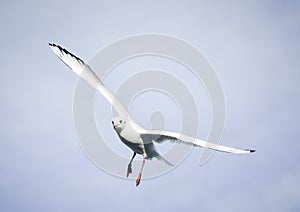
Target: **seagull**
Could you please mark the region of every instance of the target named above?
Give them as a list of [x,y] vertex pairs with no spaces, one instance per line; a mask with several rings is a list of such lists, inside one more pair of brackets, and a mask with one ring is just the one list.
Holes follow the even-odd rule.
[[155,146],[154,143],[162,143],[167,141],[181,143],[199,147],[208,148],[217,151],[238,154],[246,154],[256,152],[252,149],[240,149],[216,144],[186,135],[181,133],[159,130],[149,130],[145,129],[133,120],[125,107],[115,96],[102,82],[88,64],[87,64],[81,59],[62,47],[53,43],[49,43],[50,47],[59,58],[63,62],[76,74],[94,88],[107,99],[107,100],[114,108],[118,114],[118,116],[112,119],[112,124],[113,128],[122,142],[134,152],[128,164],[126,176],[128,177],[132,172],[132,163],[137,153],[138,154],[143,156],[141,167],[136,182],[136,187],[140,184],[142,176],[142,172],[145,164],[145,160],[150,160],[155,158],[173,167],[173,164],[160,155]]

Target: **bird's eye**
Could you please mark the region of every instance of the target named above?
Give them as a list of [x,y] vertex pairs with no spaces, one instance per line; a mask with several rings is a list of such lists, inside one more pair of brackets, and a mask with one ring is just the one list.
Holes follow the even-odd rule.
[[122,120],[120,120],[120,123],[122,123]]
[[113,126],[114,124],[114,122],[112,121]]

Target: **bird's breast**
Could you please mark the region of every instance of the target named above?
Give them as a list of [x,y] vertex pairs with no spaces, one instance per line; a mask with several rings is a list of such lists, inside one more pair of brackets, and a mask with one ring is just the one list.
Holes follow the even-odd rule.
[[125,138],[120,135],[119,136],[119,137],[122,142],[123,143],[133,151],[139,154],[143,154],[142,155],[144,154],[144,148],[142,142],[140,142],[137,140],[129,140]]

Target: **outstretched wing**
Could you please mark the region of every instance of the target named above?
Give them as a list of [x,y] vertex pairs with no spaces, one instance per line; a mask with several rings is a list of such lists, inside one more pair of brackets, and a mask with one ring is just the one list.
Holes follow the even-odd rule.
[[93,70],[79,58],[67,50],[63,48],[58,45],[49,43],[50,46],[53,51],[71,70],[79,76],[86,81],[93,87],[99,91],[112,105],[119,115],[124,117],[128,116],[128,112],[126,109],[114,95],[108,90],[97,76]]
[[206,141],[205,141],[195,138],[189,136],[184,134],[174,132],[154,130],[142,135],[140,136],[146,140],[151,140],[160,143],[167,141],[172,142],[177,142],[201,147],[223,152],[239,154],[250,153],[255,152],[255,150],[248,149],[242,150],[244,149],[239,149],[216,144]]
[[112,105],[116,111],[120,116],[128,119],[133,127],[137,130],[141,131],[142,133],[143,129],[139,125],[132,120],[127,110],[124,106],[114,95],[110,90],[108,90],[97,76],[93,70],[82,60],[67,50],[58,45],[51,43],[49,43],[50,47],[57,56],[75,73],[87,82],[93,87],[99,91]]

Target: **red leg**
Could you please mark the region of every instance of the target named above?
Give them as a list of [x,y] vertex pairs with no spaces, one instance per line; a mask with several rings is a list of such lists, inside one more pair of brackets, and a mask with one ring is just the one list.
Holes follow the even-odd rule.
[[133,173],[132,172],[132,167],[131,169],[132,165],[132,162],[136,155],[135,151],[128,165],[127,171],[127,175],[126,175],[128,178],[129,174]]
[[145,159],[143,159],[141,168],[140,172],[136,181],[136,185],[137,187],[140,183],[142,174],[143,168],[145,164]]

